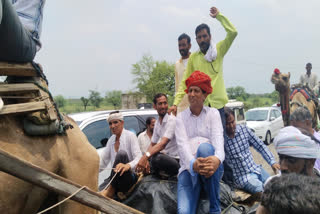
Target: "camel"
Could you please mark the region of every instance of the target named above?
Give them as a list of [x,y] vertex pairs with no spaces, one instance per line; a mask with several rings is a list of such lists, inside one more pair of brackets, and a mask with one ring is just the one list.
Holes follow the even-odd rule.
[[[66,122],[72,124],[74,128],[66,130],[66,135],[39,136],[31,137],[24,134],[21,116],[4,115],[0,117],[0,148],[5,151],[15,156],[31,163],[51,172],[55,173],[78,184],[86,186],[94,191],[97,191],[99,167],[99,157],[94,147],[90,144],[85,136],[71,118],[65,117]],[[47,208],[48,205],[42,205],[49,194],[47,190],[38,187],[19,179],[0,171],[0,213],[13,214],[19,214],[24,213],[32,214]],[[87,214],[92,214],[97,212],[95,210],[87,207],[71,200],[70,199],[49,213],[72,214],[78,213]]]
[[275,69],[274,73],[272,74],[271,81],[275,85],[275,89],[279,92],[281,109],[284,123],[285,127],[289,125],[289,120],[290,112],[293,112],[297,108],[303,106],[307,107],[310,112],[312,116],[312,122],[314,129],[317,125],[318,117],[317,110],[317,106],[315,102],[312,98],[312,91],[306,86],[297,85],[293,86],[293,90],[291,94],[290,83],[290,72],[287,74],[280,73],[279,69]]

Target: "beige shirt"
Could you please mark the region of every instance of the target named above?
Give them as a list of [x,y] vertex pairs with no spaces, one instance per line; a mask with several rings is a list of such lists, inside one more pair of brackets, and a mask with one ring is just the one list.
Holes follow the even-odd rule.
[[[177,94],[179,87],[179,86],[183,78],[183,74],[186,68],[188,60],[188,58],[186,59],[182,59],[182,58],[176,62],[175,67],[175,91]],[[187,108],[189,107],[189,103],[188,99],[187,94],[185,94],[181,102],[178,104],[177,109],[177,113],[179,113],[183,111]]]
[[[315,73],[311,73],[309,77],[307,74],[305,74],[301,75],[300,78],[300,84],[304,85],[308,85],[308,87],[312,90],[314,91],[312,92],[317,92],[318,86],[317,81],[317,75]],[[317,94],[319,93],[315,93]]]

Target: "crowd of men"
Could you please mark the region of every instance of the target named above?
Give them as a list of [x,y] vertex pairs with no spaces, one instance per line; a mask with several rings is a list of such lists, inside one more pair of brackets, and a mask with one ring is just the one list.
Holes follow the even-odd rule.
[[[312,177],[319,174],[317,159],[320,158],[319,135],[312,127],[310,112],[305,108],[301,107],[291,114],[291,126],[282,129],[274,141],[281,163],[276,162],[275,158],[266,145],[247,127],[236,124],[233,111],[225,106],[228,100],[224,83],[222,66],[224,57],[238,33],[228,19],[219,12],[217,8],[212,7],[209,14],[221,23],[227,33],[225,39],[216,44],[213,44],[209,26],[205,24],[198,25],[195,32],[199,50],[190,54],[191,43],[190,37],[184,33],[178,37],[178,47],[182,58],[176,62],[175,69],[176,93],[173,106],[169,108],[167,95],[160,93],[154,95],[153,104],[159,115],[158,120],[148,118],[146,131],[140,134],[138,139],[123,128],[123,118],[119,112],[110,114],[108,121],[113,134],[101,156],[101,171],[110,162],[114,170],[101,187],[103,196],[112,197],[116,191],[126,191],[133,185],[137,178],[135,172],[158,175],[162,180],[177,176],[177,213],[196,213],[200,192],[204,190],[210,202],[210,213],[221,213],[219,198],[220,187],[219,183],[224,173],[224,165],[228,167],[229,181],[237,188],[256,195],[263,200],[257,212],[264,213],[275,213],[286,206],[290,210],[295,209],[289,205],[291,200],[286,204],[274,205],[272,194],[275,187],[286,188],[286,184],[278,184],[282,180],[295,181],[294,185],[299,186],[299,182],[292,176],[271,176],[259,165],[255,163],[249,148],[254,147],[272,168],[275,174],[280,170],[282,174],[297,173],[301,182],[306,182],[312,178],[300,178],[302,176]],[[310,69],[308,63],[306,79],[309,83]],[[310,181],[310,188],[315,183],[320,181]],[[320,199],[316,197],[311,200]]]
[[[137,138],[135,134],[125,129],[123,117],[120,112],[112,112],[107,119],[110,129],[113,133],[100,157],[100,171],[104,170],[108,165],[112,165],[113,170],[100,187],[102,195],[111,198],[118,192],[127,192],[137,181],[137,173],[153,174],[163,179],[178,177],[177,206],[178,213],[196,213],[200,192],[204,190],[210,202],[210,213],[221,213],[219,198],[220,187],[219,183],[224,173],[224,165],[231,177],[231,182],[238,188],[253,194],[258,194],[262,201],[256,213],[276,214],[295,213],[318,213],[320,209],[320,199],[319,195],[320,181],[320,135],[312,127],[312,119],[309,111],[302,106],[290,115],[291,126],[282,129],[273,141],[280,160],[278,164],[273,155],[264,144],[251,130],[244,126],[236,125],[233,111],[225,107],[228,100],[223,78],[223,60],[237,35],[236,29],[226,17],[213,6],[210,10],[210,16],[219,21],[226,31],[226,38],[215,45],[213,41],[209,26],[201,23],[195,30],[196,40],[199,47],[198,51],[190,54],[191,40],[187,34],[181,34],[178,38],[178,45],[181,59],[176,62],[175,69],[176,93],[173,106],[169,108],[167,95],[160,93],[154,95],[153,104],[159,115],[158,121],[154,118],[148,118],[146,122],[148,128]],[[13,1],[5,0],[0,0],[0,60],[22,62],[32,61],[37,51],[41,46],[40,40],[42,17],[42,12],[45,0],[22,0]],[[279,169],[282,173],[272,177],[259,165],[254,162],[252,154],[249,150],[250,146],[254,147],[272,168],[276,174]],[[316,74],[311,73],[312,66],[309,62],[306,66],[307,73],[301,76],[300,82],[315,91],[319,91]]]

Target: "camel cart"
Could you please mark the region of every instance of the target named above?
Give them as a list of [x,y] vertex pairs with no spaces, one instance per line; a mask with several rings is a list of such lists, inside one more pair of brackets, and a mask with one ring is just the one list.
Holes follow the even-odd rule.
[[55,174],[45,170],[27,162],[15,157],[12,155],[0,149],[0,170],[11,175],[31,183],[35,185],[56,193],[65,197],[67,197],[78,191],[79,192],[70,198],[70,199],[92,208],[93,208],[104,213],[121,214],[141,214],[142,212],[138,211],[119,202],[106,198],[99,194],[85,187],[81,186]]

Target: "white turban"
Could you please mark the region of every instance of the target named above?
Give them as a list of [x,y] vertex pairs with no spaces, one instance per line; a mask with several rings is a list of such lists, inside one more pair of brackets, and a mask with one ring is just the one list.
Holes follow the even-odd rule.
[[107,119],[108,122],[111,122],[113,120],[119,120],[123,121],[124,120],[123,117],[122,113],[118,112],[120,113],[117,113],[109,114],[109,117]]
[[275,147],[279,155],[280,154],[298,158],[311,159],[315,159],[320,158],[320,148],[318,144],[313,140],[309,136],[302,134],[300,130],[292,126],[288,126],[281,129],[278,134],[275,138],[274,141]]

